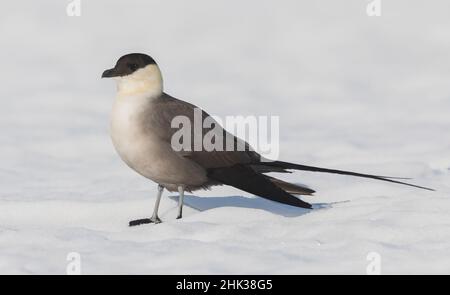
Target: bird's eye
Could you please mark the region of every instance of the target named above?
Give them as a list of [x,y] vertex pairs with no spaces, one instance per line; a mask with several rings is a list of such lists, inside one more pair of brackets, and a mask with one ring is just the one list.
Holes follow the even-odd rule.
[[132,64],[128,64],[128,68],[132,70],[133,71],[137,70],[138,69],[138,65],[134,63],[130,63]]

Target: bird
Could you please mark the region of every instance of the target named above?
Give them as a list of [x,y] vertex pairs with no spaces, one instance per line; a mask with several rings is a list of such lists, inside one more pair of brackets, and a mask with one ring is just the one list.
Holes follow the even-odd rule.
[[[164,92],[162,74],[158,64],[151,56],[141,53],[130,53],[119,58],[113,68],[105,70],[102,74],[101,78],[112,78],[116,80],[117,92],[111,113],[110,126],[110,133],[113,144],[121,159],[133,170],[157,184],[157,195],[153,213],[150,218],[139,219],[130,221],[128,226],[162,222],[157,214],[164,189],[179,193],[177,213],[177,219],[181,219],[185,192],[191,192],[201,189],[208,189],[217,185],[228,185],[257,196],[288,205],[312,210],[312,205],[300,199],[298,195],[313,195],[314,190],[306,186],[287,182],[266,174],[271,172],[290,173],[294,170],[340,174],[373,179],[410,186],[427,190],[433,189],[401,181],[406,178],[383,176],[333,169],[310,166],[275,160],[266,159],[252,149],[248,143],[229,133],[205,111],[190,103],[176,98]],[[234,148],[240,143],[244,148],[206,150],[189,147],[183,150],[174,149],[172,139],[178,130],[173,127],[173,120],[180,115],[194,122],[195,112],[200,110],[202,122],[207,119],[212,121],[210,128],[202,128],[200,135],[204,136],[213,128],[221,135],[231,140]]]

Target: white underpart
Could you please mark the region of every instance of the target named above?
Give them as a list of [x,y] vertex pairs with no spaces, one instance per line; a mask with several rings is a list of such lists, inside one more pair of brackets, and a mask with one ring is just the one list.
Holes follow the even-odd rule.
[[111,114],[111,137],[115,148],[122,159],[129,167],[161,184],[156,174],[151,172],[147,167],[156,166],[159,157],[154,153],[148,152],[158,147],[154,144],[159,140],[147,134],[144,135],[137,117],[140,112],[147,110],[151,107],[151,101],[159,96],[162,92],[163,87],[161,73],[157,65],[152,64],[140,69],[129,75],[115,78],[117,85],[117,94]]
[[150,125],[146,125],[144,118],[152,115],[153,101],[162,94],[163,85],[160,71],[157,65],[149,65],[131,74],[116,79],[118,92],[111,114],[111,137],[116,150],[124,162],[135,171],[159,184],[182,185],[188,185],[201,186],[206,180],[206,175],[204,169],[188,160],[174,155],[170,142],[163,142]]

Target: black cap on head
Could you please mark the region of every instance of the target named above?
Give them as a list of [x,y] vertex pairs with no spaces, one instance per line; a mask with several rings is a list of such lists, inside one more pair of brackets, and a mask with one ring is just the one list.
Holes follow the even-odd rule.
[[131,74],[137,70],[143,68],[148,65],[152,64],[156,64],[155,60],[151,57],[145,54],[137,53],[132,53],[123,56],[118,60],[114,68],[106,70],[102,73],[102,78],[125,76]]

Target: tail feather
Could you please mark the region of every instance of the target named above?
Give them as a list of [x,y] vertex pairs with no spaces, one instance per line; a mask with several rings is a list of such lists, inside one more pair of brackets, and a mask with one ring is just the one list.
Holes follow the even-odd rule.
[[299,185],[291,183],[272,177],[266,175],[265,177],[267,178],[274,184],[283,190],[290,194],[297,195],[311,195],[316,192],[315,191],[311,189],[304,186]]
[[230,167],[214,168],[208,170],[208,177],[218,182],[235,187],[242,190],[267,199],[289,205],[299,207],[311,209],[313,207],[308,203],[303,201],[290,194],[272,182],[269,178],[262,174],[255,171],[248,166],[240,165],[235,165]]
[[399,181],[393,179],[402,179],[400,178],[366,174],[348,171],[324,168],[311,166],[301,165],[287,162],[279,161],[275,161],[273,162],[265,162],[264,165],[271,166],[279,168],[299,170],[303,171],[320,172],[337,174],[353,176],[367,178],[375,179],[404,185],[418,188],[431,191],[435,191],[434,189],[413,184]]

